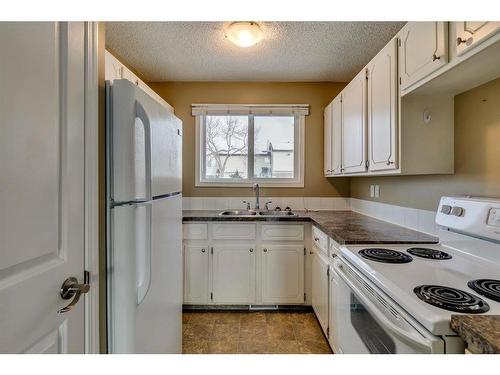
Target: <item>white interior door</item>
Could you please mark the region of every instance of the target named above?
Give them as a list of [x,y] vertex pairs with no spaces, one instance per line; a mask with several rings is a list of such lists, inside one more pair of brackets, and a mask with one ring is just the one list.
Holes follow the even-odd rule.
[[397,141],[398,119],[398,96],[397,73],[397,41],[395,38],[383,48],[368,65],[368,137],[369,169],[373,171],[397,169],[398,163]]
[[0,110],[0,239],[0,353],[84,353],[84,298],[70,311],[58,315],[58,311],[72,300],[63,300],[59,294],[61,286],[66,278],[73,276],[81,283],[84,277],[84,94],[84,23],[0,23]]
[[364,68],[345,88],[342,93],[342,155],[343,173],[363,172],[366,171],[366,74]]

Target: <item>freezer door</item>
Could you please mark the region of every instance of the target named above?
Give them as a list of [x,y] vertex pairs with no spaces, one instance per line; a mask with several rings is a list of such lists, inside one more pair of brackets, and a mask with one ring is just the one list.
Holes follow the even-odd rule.
[[182,311],[181,195],[177,195],[146,203],[117,206],[111,209],[112,238],[108,260],[108,286],[109,346],[111,353],[181,353]]
[[151,114],[152,144],[152,194],[154,198],[168,193],[181,192],[182,188],[182,121],[177,118],[174,114],[160,106],[155,108],[159,111]]
[[107,98],[107,115],[109,139],[108,150],[111,190],[111,197],[114,202],[149,201],[152,197],[181,191],[181,145],[182,123],[170,110],[159,103],[128,80],[114,80],[112,84],[108,83]]

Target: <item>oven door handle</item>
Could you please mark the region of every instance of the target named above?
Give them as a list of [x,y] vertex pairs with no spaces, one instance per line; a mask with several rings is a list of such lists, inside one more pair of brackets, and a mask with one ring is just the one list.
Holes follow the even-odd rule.
[[434,345],[438,340],[432,337],[425,337],[417,331],[415,330],[419,334],[413,334],[397,326],[377,308],[375,304],[362,293],[359,289],[345,274],[343,267],[346,267],[340,260],[334,264],[337,273],[348,286],[365,305],[367,309],[372,315],[377,322],[404,341],[412,345],[416,345],[427,352],[432,352]]

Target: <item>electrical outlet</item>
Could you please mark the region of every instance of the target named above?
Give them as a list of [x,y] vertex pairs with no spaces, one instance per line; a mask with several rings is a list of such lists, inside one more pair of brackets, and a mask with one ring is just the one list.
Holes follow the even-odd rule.
[[374,194],[375,198],[379,198],[380,196],[380,189],[379,185],[375,185],[374,190]]
[[374,185],[370,185],[370,197],[373,198],[375,197],[375,187]]

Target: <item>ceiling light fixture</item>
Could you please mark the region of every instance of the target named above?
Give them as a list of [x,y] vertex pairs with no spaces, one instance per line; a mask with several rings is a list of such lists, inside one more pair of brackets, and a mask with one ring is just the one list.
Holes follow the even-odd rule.
[[249,47],[254,45],[260,41],[263,37],[263,32],[260,26],[256,22],[248,21],[239,21],[230,23],[225,30],[225,37],[235,44],[242,47]]

